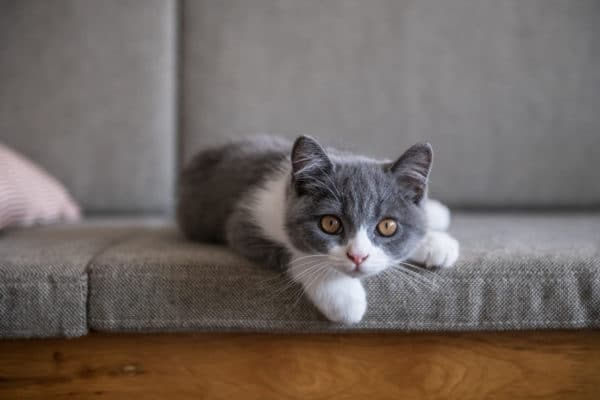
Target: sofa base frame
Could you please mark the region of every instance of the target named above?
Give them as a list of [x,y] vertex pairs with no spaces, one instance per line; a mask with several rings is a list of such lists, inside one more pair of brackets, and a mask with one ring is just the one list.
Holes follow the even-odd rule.
[[0,340],[0,399],[98,398],[135,399],[203,399],[208,398],[231,399],[304,399],[311,398],[468,399],[497,398],[521,399],[544,398],[597,399],[600,393],[600,331],[541,331],[529,332],[426,334],[279,335],[259,334],[207,334],[117,335],[96,333],[77,339]]

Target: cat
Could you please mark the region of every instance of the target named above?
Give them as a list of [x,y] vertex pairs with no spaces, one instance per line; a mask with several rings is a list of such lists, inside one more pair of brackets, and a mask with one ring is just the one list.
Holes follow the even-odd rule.
[[265,136],[247,139],[200,151],[181,172],[178,191],[177,218],[181,231],[191,240],[226,244],[236,252],[252,261],[285,270],[293,280],[301,285],[310,301],[331,321],[352,324],[361,320],[367,308],[366,295],[360,279],[377,273],[407,260],[429,267],[452,267],[459,256],[459,243],[445,231],[448,227],[450,218],[448,209],[440,203],[427,198],[427,184],[433,157],[431,144],[415,144],[395,161],[381,161],[322,147],[313,137],[301,136],[292,143],[284,139]]

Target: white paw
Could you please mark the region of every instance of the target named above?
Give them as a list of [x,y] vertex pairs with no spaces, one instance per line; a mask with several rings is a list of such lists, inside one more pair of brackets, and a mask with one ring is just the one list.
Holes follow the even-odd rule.
[[424,205],[427,220],[428,228],[432,230],[439,231],[446,231],[450,224],[450,210],[443,204],[436,200],[428,199]]
[[448,268],[454,266],[459,256],[459,245],[458,241],[445,232],[441,232],[429,231],[424,238],[410,259],[427,267],[435,267]]
[[346,324],[351,324],[359,322],[365,314],[367,306],[366,295],[364,289],[358,280],[345,277],[330,279],[321,282],[317,285],[307,290],[308,295],[316,306],[329,320]]

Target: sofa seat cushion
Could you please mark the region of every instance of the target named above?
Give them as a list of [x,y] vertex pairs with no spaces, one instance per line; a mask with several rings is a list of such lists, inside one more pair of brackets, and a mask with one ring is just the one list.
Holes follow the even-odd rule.
[[171,226],[147,229],[109,248],[93,260],[90,267],[89,326],[100,331],[224,331],[237,330],[250,331],[309,332],[369,330],[411,331],[416,330],[490,330],[597,327],[600,322],[600,214],[459,214],[454,218],[452,232],[461,241],[462,255],[456,268],[425,275],[431,285],[417,285],[384,274],[367,279],[368,310],[362,322],[351,327],[329,322],[302,296],[298,286],[289,283],[284,275],[258,265],[253,265],[222,247],[188,242]]
[[140,229],[144,229],[148,224],[144,219],[89,220],[79,224],[51,226],[11,230],[0,232],[0,337],[9,338],[27,337],[80,336],[87,333],[87,305],[88,283],[87,269],[93,258],[111,245],[125,239]]

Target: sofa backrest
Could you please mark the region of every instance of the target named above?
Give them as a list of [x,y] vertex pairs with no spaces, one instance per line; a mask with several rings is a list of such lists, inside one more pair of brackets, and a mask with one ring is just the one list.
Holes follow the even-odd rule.
[[416,141],[430,141],[436,150],[431,194],[458,207],[571,207],[600,205],[600,6],[596,0],[418,0],[326,0],[205,0],[161,1],[27,0],[0,4],[0,139],[42,164],[61,179],[89,211],[168,211],[172,207],[176,165],[189,159],[199,148],[229,139],[259,133],[274,133],[292,138],[303,133],[314,135],[329,145],[392,159]]
[[600,206],[600,2],[592,0],[551,1],[547,0],[430,0],[408,1],[382,0],[278,0],[200,0],[184,2],[183,17],[183,145],[185,158],[206,144],[259,132],[277,132],[292,137],[300,133],[310,133],[330,144],[379,156],[394,157],[416,141],[431,141],[436,152],[432,177],[432,194],[454,205],[486,207]]
[[174,1],[153,0],[135,1],[105,0],[22,0],[0,2],[0,140],[38,162],[68,186],[74,196],[90,212],[149,212],[164,211],[172,206],[176,139],[175,123],[176,5]]

